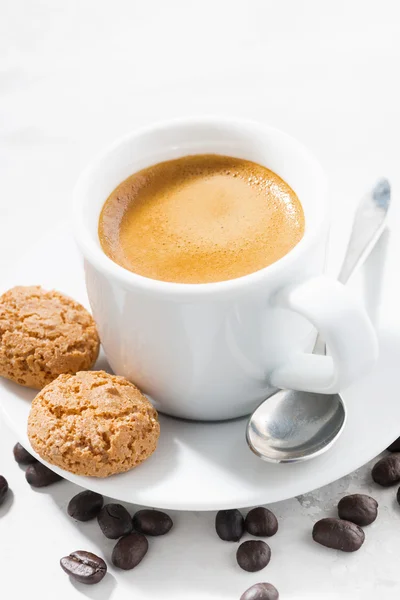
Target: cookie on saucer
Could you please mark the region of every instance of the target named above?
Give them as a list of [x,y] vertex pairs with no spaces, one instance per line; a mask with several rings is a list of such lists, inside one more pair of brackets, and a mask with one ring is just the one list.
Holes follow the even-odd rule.
[[156,448],[160,430],[156,410],[138,388],[123,377],[111,375],[103,371],[79,372],[75,375],[61,375],[39,392],[33,401],[28,421],[28,435],[33,449],[45,460],[50,463],[77,475],[104,477],[132,469],[148,458]]
[[52,381],[62,373],[73,373],[91,368],[96,361],[99,351],[99,338],[94,320],[85,308],[70,298],[56,291],[47,291],[38,286],[17,286],[0,296],[0,375],[25,386],[40,389]]

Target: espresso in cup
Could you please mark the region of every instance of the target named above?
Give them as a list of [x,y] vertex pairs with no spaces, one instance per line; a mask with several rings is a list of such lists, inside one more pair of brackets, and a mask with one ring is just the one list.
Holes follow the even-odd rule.
[[292,188],[276,174],[265,167],[246,160],[225,156],[208,154],[188,156],[160,163],[135,173],[120,184],[111,194],[103,206],[99,221],[99,237],[104,253],[115,262],[128,270],[151,279],[179,283],[210,283],[234,279],[260,270],[286,255],[303,237],[305,225],[304,213],[300,202]]

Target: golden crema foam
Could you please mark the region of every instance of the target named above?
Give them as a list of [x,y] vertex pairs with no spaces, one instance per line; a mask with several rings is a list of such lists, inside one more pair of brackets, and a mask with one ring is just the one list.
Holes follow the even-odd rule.
[[195,283],[219,282],[236,278],[258,271],[283,257],[302,239],[305,225],[303,209],[294,191],[277,175],[265,167],[246,160],[216,155],[194,155],[157,164],[130,176],[115,189],[104,204],[99,221],[99,238],[105,254],[122,267],[145,277],[166,282]]

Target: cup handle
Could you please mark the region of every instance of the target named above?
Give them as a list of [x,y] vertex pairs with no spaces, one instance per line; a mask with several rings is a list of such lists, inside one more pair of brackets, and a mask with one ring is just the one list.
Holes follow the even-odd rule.
[[341,283],[324,276],[320,276],[282,290],[275,298],[276,305],[296,312],[308,319],[317,329],[327,345],[331,356],[322,356],[305,353],[294,354],[287,364],[275,368],[270,377],[271,382],[274,387],[330,394],[341,391],[370,369],[378,357],[378,343],[374,329],[364,308],[358,304],[346,288]]

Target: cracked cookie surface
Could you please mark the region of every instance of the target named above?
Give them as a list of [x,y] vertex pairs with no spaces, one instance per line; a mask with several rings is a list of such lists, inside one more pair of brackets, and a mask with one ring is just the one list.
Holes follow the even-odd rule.
[[61,373],[73,373],[91,368],[96,361],[99,351],[99,339],[95,323],[89,312],[81,305],[70,298],[56,291],[47,291],[38,286],[17,286],[0,296],[0,375],[25,386],[40,389],[52,381]]
[[79,372],[75,375],[61,375],[54,381],[45,387],[33,400],[28,421],[28,435],[33,449],[45,460],[68,471],[78,475],[104,477],[129,470],[146,460],[155,450],[160,430],[156,410],[138,388],[123,377],[111,375],[103,371]]

